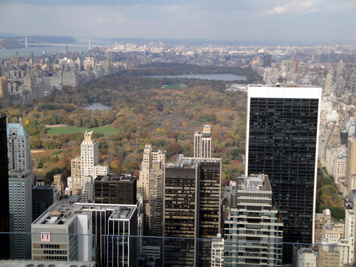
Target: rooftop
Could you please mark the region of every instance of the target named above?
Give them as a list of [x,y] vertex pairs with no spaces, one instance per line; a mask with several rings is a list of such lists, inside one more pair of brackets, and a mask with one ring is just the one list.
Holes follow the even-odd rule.
[[260,174],[256,175],[252,174],[251,176],[247,177],[241,177],[243,178],[239,179],[238,186],[238,190],[247,190],[266,191],[271,191],[271,188],[269,180],[268,175],[264,174]]
[[111,173],[107,175],[100,175],[94,180],[97,181],[107,181],[105,182],[114,181],[131,182],[135,181],[136,177],[137,176],[133,176],[130,174],[113,174]]
[[195,163],[218,163],[222,162],[222,159],[220,158],[199,158],[189,157],[185,157],[181,154],[179,154],[177,159],[175,163],[167,163],[166,166],[168,168],[195,168]]
[[11,129],[17,129],[17,135],[20,136],[24,136],[24,139],[28,139],[29,138],[21,122],[21,118],[20,117],[20,122],[18,123],[8,123],[7,128],[7,135],[9,135],[10,128]]

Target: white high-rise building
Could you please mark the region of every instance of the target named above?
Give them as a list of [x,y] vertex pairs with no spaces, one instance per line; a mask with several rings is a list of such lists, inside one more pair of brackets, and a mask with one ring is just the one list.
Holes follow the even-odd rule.
[[194,135],[194,157],[199,158],[211,158],[212,150],[212,134],[211,125],[205,124],[204,123],[203,130],[201,131],[196,131]]
[[[22,124],[20,118],[20,123],[8,123],[7,127],[8,153],[9,164],[8,167],[9,170],[15,170],[19,172],[30,170],[33,173],[31,154],[30,143],[29,137],[26,132]],[[32,173],[31,184],[33,184],[33,174]]]
[[109,170],[108,165],[104,166],[98,165],[98,144],[96,141],[92,140],[92,136],[93,132],[88,132],[86,131],[84,135],[84,139],[81,145],[81,177],[91,176],[96,178],[99,175],[107,175],[107,174]]
[[[97,141],[92,139],[93,132],[88,132],[86,131],[84,135],[84,139],[81,145],[81,153],[80,157],[77,157],[71,161],[72,169],[72,184],[71,182],[72,190],[72,194],[77,195],[81,194],[83,200],[87,201],[90,200],[94,200],[89,196],[93,196],[92,192],[93,188],[93,179],[100,175],[104,176],[108,174],[109,170],[109,165],[104,166],[98,165],[98,145]],[[86,177],[92,177],[90,183],[90,179],[86,179]],[[80,168],[80,177],[79,175],[78,168]]]

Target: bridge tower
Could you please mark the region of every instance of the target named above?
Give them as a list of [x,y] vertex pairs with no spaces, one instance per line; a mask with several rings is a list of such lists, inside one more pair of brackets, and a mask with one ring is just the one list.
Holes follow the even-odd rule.
[[89,50],[91,50],[91,46],[90,39],[89,40]]
[[25,36],[25,44],[26,50],[28,47],[27,36],[26,38]]

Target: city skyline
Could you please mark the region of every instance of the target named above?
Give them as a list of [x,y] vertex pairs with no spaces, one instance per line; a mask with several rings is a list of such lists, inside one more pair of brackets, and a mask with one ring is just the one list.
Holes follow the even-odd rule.
[[262,41],[266,40],[285,41],[325,42],[341,43],[355,42],[356,38],[350,34],[356,23],[353,15],[356,9],[356,2],[347,0],[341,1],[320,1],[316,0],[308,1],[254,1],[244,2],[226,1],[222,2],[212,1],[173,1],[165,2],[156,0],[148,3],[141,1],[133,3],[129,1],[122,1],[118,4],[113,1],[107,1],[103,4],[92,1],[77,1],[73,3],[69,1],[63,1],[59,4],[46,2],[39,0],[29,2],[21,0],[14,1],[3,1],[1,5],[0,32],[21,35],[59,35],[79,37],[106,38],[136,38],[155,39],[159,38],[176,39],[196,39],[238,41]]

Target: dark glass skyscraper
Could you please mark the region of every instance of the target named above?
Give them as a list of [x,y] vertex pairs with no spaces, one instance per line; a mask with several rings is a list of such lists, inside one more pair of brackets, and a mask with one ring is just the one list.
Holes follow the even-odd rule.
[[[290,87],[286,88],[276,87],[249,87],[248,96],[247,127],[246,158],[246,175],[253,173],[264,173],[269,176],[274,198],[280,211],[284,225],[283,242],[289,242],[312,243],[314,235],[315,196],[316,188],[319,115],[321,92],[321,88],[311,87]],[[288,262],[291,258],[291,250],[290,246],[285,246],[283,252],[284,262]]]
[[221,186],[222,160],[219,158],[189,158],[179,157],[175,163],[166,163],[163,187],[163,226],[164,236],[168,238],[165,242],[164,247],[164,266],[211,266],[211,240],[221,233],[222,220],[221,211]]
[[[0,232],[9,232],[9,219],[10,221],[9,214],[9,196],[8,173],[8,168],[7,145],[7,128],[6,117],[0,117],[0,202],[2,206],[0,210]],[[0,238],[0,248],[1,246],[0,255],[0,259],[4,259],[9,257],[9,240],[8,236],[1,235]]]

